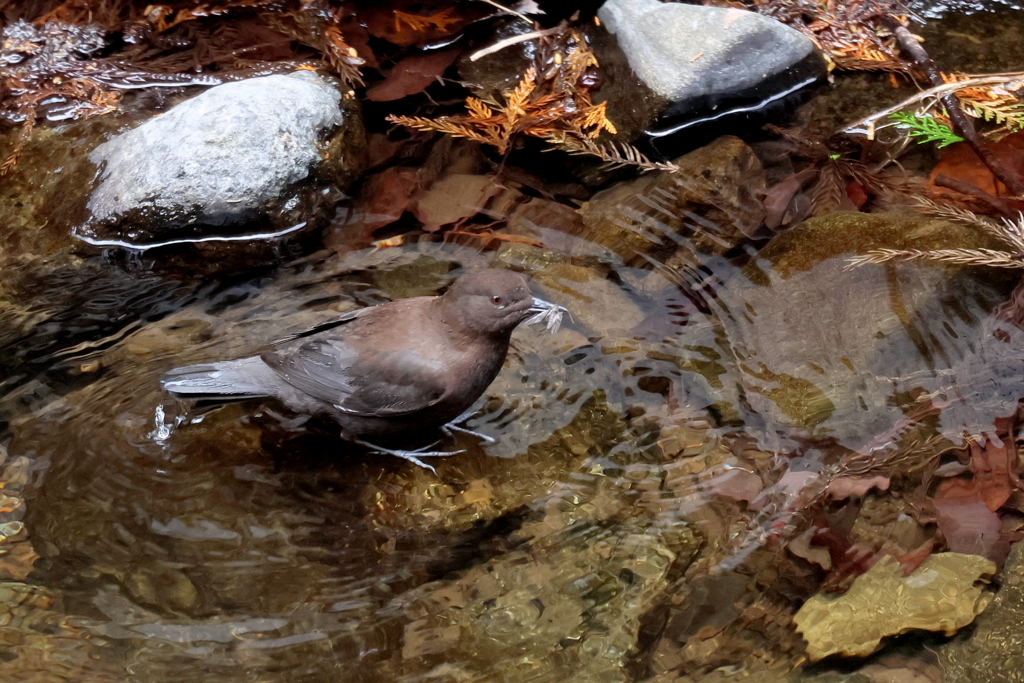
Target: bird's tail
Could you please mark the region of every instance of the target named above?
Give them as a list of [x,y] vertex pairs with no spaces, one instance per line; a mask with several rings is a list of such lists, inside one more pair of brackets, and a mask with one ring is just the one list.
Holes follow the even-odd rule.
[[167,391],[179,397],[218,401],[228,401],[256,397],[274,396],[274,385],[280,381],[272,369],[267,366],[258,355],[241,359],[186,366],[173,369],[165,373],[160,380],[162,387]]

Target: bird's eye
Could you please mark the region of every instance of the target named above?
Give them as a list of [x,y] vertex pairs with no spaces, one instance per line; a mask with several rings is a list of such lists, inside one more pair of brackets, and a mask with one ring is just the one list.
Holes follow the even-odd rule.
[[502,299],[499,295],[495,295],[490,298],[491,302],[495,305],[501,305],[502,303]]

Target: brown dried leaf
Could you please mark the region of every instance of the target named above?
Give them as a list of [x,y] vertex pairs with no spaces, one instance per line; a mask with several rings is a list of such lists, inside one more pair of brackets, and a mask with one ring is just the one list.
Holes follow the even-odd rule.
[[397,63],[384,81],[367,90],[366,97],[372,101],[392,101],[421,92],[441,77],[444,72],[457,58],[461,50],[454,49],[409,56]]
[[451,174],[435,182],[429,190],[417,196],[410,206],[412,212],[422,224],[423,231],[434,232],[447,225],[457,225],[484,210],[488,200],[503,189],[494,182],[494,175]]

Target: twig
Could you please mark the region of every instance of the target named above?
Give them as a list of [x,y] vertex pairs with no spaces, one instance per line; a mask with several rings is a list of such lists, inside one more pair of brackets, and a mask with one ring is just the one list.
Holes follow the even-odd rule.
[[[955,94],[951,93],[939,97],[947,112],[953,128],[967,143],[991,172],[1016,196],[1024,196],[1024,180],[1017,174],[1000,163],[978,134],[971,119],[963,111]],[[892,30],[902,48],[910,54],[916,63],[925,73],[933,86],[941,86],[944,82],[937,67],[915,36],[904,26],[895,21]]]
[[480,0],[502,11],[520,18],[533,25],[533,21],[526,16],[516,11],[506,7],[492,0]]
[[882,127],[895,124],[886,124],[886,126],[876,126],[877,121],[888,118],[892,114],[903,110],[931,97],[939,98],[946,94],[953,93],[970,88],[988,86],[1005,86],[1010,91],[1024,88],[1024,72],[1012,72],[972,77],[966,80],[948,83],[922,91],[895,105],[866,117],[846,126],[841,132],[850,135],[864,135],[870,139],[874,139],[875,131]]
[[972,184],[967,182],[952,178],[940,173],[933,180],[933,185],[950,189],[960,193],[974,197],[987,205],[1003,216],[1010,218],[1017,218],[1018,212],[1013,210],[1004,202]]
[[476,61],[485,56],[499,51],[509,46],[554,34],[562,30],[561,26],[552,28],[534,31],[504,39],[486,48],[482,48],[469,56],[470,61]]

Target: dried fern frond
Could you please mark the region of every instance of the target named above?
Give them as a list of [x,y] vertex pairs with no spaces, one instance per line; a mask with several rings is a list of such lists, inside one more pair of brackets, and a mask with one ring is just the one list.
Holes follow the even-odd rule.
[[955,222],[959,222],[982,227],[998,227],[998,223],[993,219],[954,205],[942,204],[926,197],[915,197],[915,202],[919,210],[932,216]]
[[[590,93],[594,81],[585,78],[588,69],[598,64],[581,34],[567,26],[539,38],[552,40],[548,43],[542,42],[535,65],[527,70],[516,87],[499,98],[465,98],[467,113],[433,119],[424,117],[390,116],[386,120],[418,130],[438,132],[493,145],[502,153],[507,152],[515,135],[525,135],[545,140],[554,146],[570,153],[594,155],[611,164],[636,166],[644,170],[675,170],[676,166],[652,162],[634,148],[627,146],[602,146],[593,141],[603,132],[616,133],[616,128],[606,115],[606,103],[593,104]],[[551,64],[557,65],[554,69],[537,67]]]
[[927,198],[919,197],[917,203],[920,210],[931,215],[948,220],[975,226],[1008,245],[1011,249],[1017,252],[1024,252],[1024,215],[1016,221],[1003,218],[1000,222],[995,220],[958,207],[941,204]]
[[605,162],[609,168],[627,167],[636,167],[643,172],[654,171],[662,171],[672,173],[676,173],[681,170],[676,164],[665,162],[655,162],[650,159],[634,146],[624,143],[610,142],[606,144],[601,144],[589,139],[580,140],[570,139],[557,140],[549,139],[555,146],[571,154],[595,156]]
[[845,270],[872,263],[882,263],[894,260],[926,260],[959,265],[989,266],[1003,268],[1024,269],[1024,255],[982,248],[975,249],[906,250],[894,249],[878,249],[869,251],[865,254],[849,258]]

